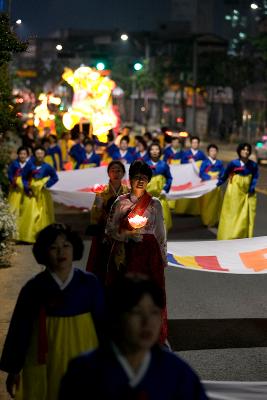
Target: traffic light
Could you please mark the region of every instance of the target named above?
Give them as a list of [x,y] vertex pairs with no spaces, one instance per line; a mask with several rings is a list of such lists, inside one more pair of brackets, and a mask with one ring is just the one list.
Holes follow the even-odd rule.
[[133,67],[135,71],[139,71],[142,70],[143,66],[143,64],[139,62],[136,62],[133,66]]

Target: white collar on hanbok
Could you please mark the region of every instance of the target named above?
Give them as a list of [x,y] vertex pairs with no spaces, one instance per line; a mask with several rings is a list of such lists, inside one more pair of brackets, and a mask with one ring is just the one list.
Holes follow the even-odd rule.
[[191,148],[191,151],[193,155],[196,155],[197,154],[199,150],[197,150],[199,149],[195,150]]
[[244,167],[245,165],[245,163],[241,160],[239,160],[240,162],[241,167]]
[[57,274],[53,272],[48,269],[48,270],[55,281],[58,285],[60,290],[63,290],[68,286],[72,279],[74,275],[74,268],[72,268],[67,279],[63,282],[62,281],[58,276]]
[[217,160],[215,158],[215,160],[210,157],[207,158],[211,161],[212,165],[214,165],[215,164]]
[[86,153],[86,159],[90,159],[93,154],[93,151],[89,152],[91,153]]
[[141,381],[144,377],[149,367],[151,359],[151,354],[149,350],[145,355],[141,365],[138,371],[136,373],[132,368],[127,360],[120,351],[116,345],[112,342],[111,345],[113,352],[114,352],[117,359],[129,379],[129,385],[132,387],[136,387]]

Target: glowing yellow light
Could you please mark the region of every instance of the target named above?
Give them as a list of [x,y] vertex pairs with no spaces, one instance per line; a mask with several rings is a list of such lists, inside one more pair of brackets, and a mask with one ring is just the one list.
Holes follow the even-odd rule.
[[139,215],[135,215],[134,217],[128,219],[129,224],[135,229],[139,229],[144,227],[145,226],[147,222],[147,218]]
[[87,121],[92,125],[94,135],[100,136],[106,143],[108,131],[116,126],[117,122],[117,117],[113,111],[112,106],[112,99],[111,95],[112,91],[115,87],[115,82],[111,80],[107,77],[103,77],[99,72],[89,67],[82,66],[74,71],[70,69],[65,69],[62,78],[73,88],[74,94],[71,109],[63,115],[63,124],[68,129],[72,129],[77,123]]
[[51,113],[48,107],[48,104],[53,104],[58,105],[61,103],[61,99],[59,97],[55,96],[50,93],[49,94],[41,93],[38,98],[40,102],[40,104],[34,108],[34,125],[39,129],[40,133],[44,127],[48,127],[50,128],[52,133],[56,134],[55,123],[55,115]]

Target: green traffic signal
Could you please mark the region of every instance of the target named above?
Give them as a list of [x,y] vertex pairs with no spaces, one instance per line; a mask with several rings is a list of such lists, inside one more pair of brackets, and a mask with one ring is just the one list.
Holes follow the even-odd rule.
[[135,71],[139,71],[143,68],[143,64],[139,62],[136,62],[133,67]]
[[96,65],[96,69],[100,71],[101,71],[105,70],[106,67],[104,63],[102,62],[98,62]]

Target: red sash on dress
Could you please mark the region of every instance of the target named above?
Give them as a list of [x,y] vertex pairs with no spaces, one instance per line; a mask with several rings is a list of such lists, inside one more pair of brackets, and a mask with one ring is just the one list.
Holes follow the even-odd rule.
[[128,221],[129,218],[133,218],[137,215],[142,216],[146,210],[150,203],[152,199],[152,196],[146,192],[144,194],[138,201],[133,208],[128,211],[127,211],[126,215],[122,218],[120,226],[120,230],[124,228],[125,229],[132,230],[135,228],[130,227]]
[[230,177],[229,179],[232,184],[232,182],[233,176],[240,171],[243,171],[244,169],[244,167],[242,166],[240,167],[235,167],[232,172],[231,171]]

